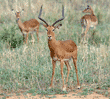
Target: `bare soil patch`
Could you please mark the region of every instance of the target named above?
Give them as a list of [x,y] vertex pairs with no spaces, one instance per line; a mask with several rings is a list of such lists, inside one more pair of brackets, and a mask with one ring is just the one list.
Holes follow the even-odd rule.
[[[31,94],[27,94],[25,95],[21,94],[18,96],[14,94],[11,96],[7,96],[6,99],[109,99],[109,98],[99,94],[95,93],[90,94],[85,96],[81,96],[77,95],[77,93],[72,92],[68,94],[59,95],[61,94],[53,95],[48,95],[44,96],[38,95],[32,96]],[[1,99],[2,99],[2,96],[0,96]]]

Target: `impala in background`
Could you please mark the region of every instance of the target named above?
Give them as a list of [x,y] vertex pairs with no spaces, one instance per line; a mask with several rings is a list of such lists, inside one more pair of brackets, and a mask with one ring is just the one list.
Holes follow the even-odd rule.
[[[84,15],[81,19],[82,33],[82,36],[85,35],[85,37],[90,27],[94,27],[94,31],[95,30],[97,23],[98,25],[98,20],[93,11],[92,7],[88,5],[87,4],[87,8],[82,12],[85,13],[91,13],[89,14]],[[84,28],[86,28],[85,33],[84,30]],[[84,33],[83,35],[83,31]]]
[[[38,43],[39,42],[39,38],[38,35],[39,31],[39,27],[40,23],[35,19],[31,19],[22,23],[21,19],[20,18],[20,13],[22,12],[17,12],[15,13],[17,22],[20,30],[21,30],[23,37],[24,43],[26,43],[27,45],[28,41],[28,36],[30,33],[33,40],[32,43],[34,43],[35,39],[34,40],[33,32],[36,31],[37,39]],[[13,9],[12,10],[13,12]],[[22,9],[22,11],[23,11],[23,10]]]

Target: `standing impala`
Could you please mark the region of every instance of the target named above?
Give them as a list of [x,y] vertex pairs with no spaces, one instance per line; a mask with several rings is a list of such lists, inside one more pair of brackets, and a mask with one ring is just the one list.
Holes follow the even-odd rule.
[[[55,39],[55,35],[54,31],[55,29],[60,27],[61,26],[63,25],[61,24],[60,24],[56,26],[54,26],[55,24],[64,19],[64,6],[62,9],[62,18],[58,20],[51,25],[48,25],[48,24],[45,20],[41,18],[42,6],[41,7],[40,12],[38,18],[46,24],[43,24],[43,26],[47,29],[48,41],[48,46],[50,50],[50,55],[52,59],[53,71],[52,76],[51,83],[49,88],[51,88],[53,83],[53,79],[55,72],[56,61],[60,61],[61,69],[61,73],[63,84],[63,91],[66,91],[66,88],[68,80],[69,73],[71,68],[70,69],[69,60],[71,57],[73,60],[73,61],[75,68],[77,79],[77,87],[80,88],[80,87],[77,70],[77,64],[76,66],[77,60],[77,45],[71,40],[62,41],[58,41]],[[67,72],[68,70],[66,81],[66,86],[64,83],[63,72],[63,68],[64,62],[67,67]]]
[[[83,11],[83,13],[90,13],[90,14],[87,14],[85,15],[81,18],[82,34],[84,32],[84,35],[86,35],[90,27],[94,27],[94,30],[95,30],[96,26],[98,24],[98,20],[97,17],[94,14],[93,10],[91,6],[87,5],[87,8]],[[85,32],[84,32],[84,28],[86,28]],[[82,35],[83,35],[83,34]]]
[[[20,30],[21,30],[23,36],[24,42],[24,43],[28,43],[28,34],[30,33],[34,43],[34,39],[33,32],[36,31],[37,39],[39,43],[39,39],[38,35],[39,31],[39,27],[40,23],[35,19],[31,19],[22,23],[21,19],[20,18],[20,13],[22,12],[17,12],[15,13],[17,22]],[[13,12],[13,9],[12,10]]]

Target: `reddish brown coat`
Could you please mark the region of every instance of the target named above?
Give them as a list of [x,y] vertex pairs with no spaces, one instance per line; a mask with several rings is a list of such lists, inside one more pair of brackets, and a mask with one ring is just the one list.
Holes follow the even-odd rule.
[[[98,20],[96,16],[94,14],[92,7],[88,5],[87,8],[82,12],[85,13],[91,13],[89,14],[84,15],[81,19],[82,32],[83,34],[83,31],[85,35],[86,35],[90,27],[94,27],[94,31],[95,30],[97,23],[98,25]],[[84,32],[84,28],[86,28],[85,32]]]
[[[40,23],[35,19],[33,19],[26,21],[22,23],[20,17],[20,12],[16,12],[16,18],[19,28],[21,31],[23,35],[24,41],[25,44],[25,42],[28,43],[28,35],[30,32],[33,40],[34,40],[33,33],[33,31],[36,31],[37,39],[39,42],[38,32],[39,34],[39,27]],[[26,34],[26,38],[25,37]],[[26,42],[25,40],[26,39]],[[34,42],[34,41],[33,41],[33,42]]]
[[[77,45],[73,42],[75,41],[70,40],[62,41],[59,40],[59,41],[56,40],[54,31],[57,27],[59,30],[59,27],[63,25],[60,24],[56,26],[54,26],[56,23],[64,19],[64,9],[62,10],[62,14],[63,18],[62,18],[58,20],[54,23],[52,24],[54,25],[48,25],[48,24],[45,20],[40,17],[41,16],[42,8],[42,6],[40,11],[39,18],[39,19],[43,21],[45,24],[42,25],[47,29],[48,41],[48,46],[50,50],[50,55],[52,59],[53,70],[52,75],[51,83],[49,88],[51,88],[53,84],[53,79],[55,72],[56,61],[60,61],[61,73],[63,84],[63,91],[65,91],[67,86],[68,79],[70,70],[71,69],[69,63],[69,59],[71,59],[72,57],[75,68],[77,79],[77,85],[79,89],[80,87],[79,80],[78,78],[77,67],[76,63],[77,65]],[[63,74],[63,70],[64,62],[67,67],[67,69],[68,73],[67,71],[66,86],[64,83]]]

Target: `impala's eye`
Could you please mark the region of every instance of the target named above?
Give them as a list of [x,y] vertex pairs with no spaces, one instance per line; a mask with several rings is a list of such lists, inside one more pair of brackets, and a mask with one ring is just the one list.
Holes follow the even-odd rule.
[[56,29],[51,30],[54,31]]

